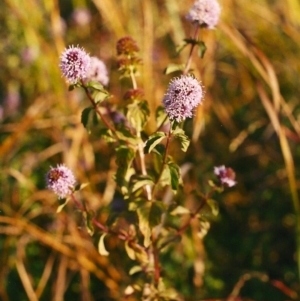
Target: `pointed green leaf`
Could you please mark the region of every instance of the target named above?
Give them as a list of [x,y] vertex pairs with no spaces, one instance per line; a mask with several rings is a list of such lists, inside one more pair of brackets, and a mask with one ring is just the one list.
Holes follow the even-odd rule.
[[202,58],[203,58],[207,49],[207,48],[204,42],[202,41],[200,41],[197,43],[198,47],[198,56]]
[[104,256],[108,256],[109,254],[109,253],[106,249],[104,243],[104,239],[107,234],[108,233],[105,233],[101,235],[99,240],[98,247],[98,251],[100,254],[100,255]]
[[148,185],[152,185],[154,184],[153,179],[149,176],[139,176],[135,181],[131,189],[132,192],[135,192],[141,188],[142,188]]
[[178,127],[172,133],[175,138],[179,140],[181,146],[181,150],[184,152],[186,152],[190,143],[190,141],[187,135],[186,136],[184,130]]
[[94,217],[94,213],[93,211],[89,211],[87,212],[83,212],[83,215],[85,222],[86,229],[90,236],[91,234],[91,237],[94,233],[94,229],[95,231],[94,226],[92,220]]
[[78,185],[75,187],[75,191],[77,191],[81,190],[90,185],[90,183],[86,182],[88,183],[83,183]]
[[132,248],[128,242],[129,241],[125,241],[125,249],[127,254],[130,259],[135,260],[136,258],[135,254],[135,250]]
[[178,54],[189,44],[185,43],[182,43],[176,47],[176,53]]
[[169,74],[177,71],[183,71],[185,67],[185,65],[183,64],[174,64],[172,63],[171,65],[170,63],[164,71],[165,74]]
[[168,164],[170,175],[171,183],[171,187],[173,191],[177,191],[180,179],[180,169],[178,165],[173,162],[169,162]]
[[160,127],[162,127],[164,123],[168,120],[167,115],[165,111],[165,108],[163,106],[159,106],[156,110],[155,116],[156,118],[157,125]]
[[109,93],[108,95],[107,91],[95,91],[92,95],[93,98],[96,104],[99,104],[100,103],[109,97]]
[[194,45],[198,44],[198,41],[195,39],[191,38],[187,38],[183,40],[188,44]]
[[129,275],[133,275],[134,274],[142,271],[142,267],[140,266],[134,266],[130,269],[129,274]]
[[190,210],[182,206],[177,206],[175,209],[170,212],[170,214],[174,216],[178,216],[187,214],[191,214]]
[[219,214],[219,205],[215,200],[209,199],[207,201],[207,205],[211,208],[212,212],[213,215],[216,216]]
[[156,145],[158,145],[166,136],[167,135],[163,132],[157,132],[149,137],[145,144],[145,149],[144,147],[145,153],[150,153]]
[[137,209],[137,213],[139,221],[139,228],[142,233],[144,237],[144,246],[147,247],[151,244],[151,229],[149,223],[149,216],[150,212],[151,204],[152,203],[148,202],[147,203]]
[[99,136],[104,139],[107,143],[111,143],[116,141],[116,139],[114,135],[113,135],[111,130],[106,128],[103,128],[99,130]]
[[118,137],[119,140],[125,141],[126,145],[128,143],[135,145],[138,145],[141,141],[141,139],[132,134],[130,130],[123,124],[118,124],[116,128],[116,133]]
[[67,198],[64,203],[59,206],[58,207],[56,211],[56,213],[60,213],[65,206],[66,206],[70,199],[71,198]]
[[165,211],[165,208],[164,203],[157,201],[155,202],[153,202],[150,209],[149,218],[149,223],[152,228],[160,224],[161,222],[162,215]]
[[134,102],[128,105],[127,108],[127,112],[126,116],[132,127],[136,129],[137,132],[141,132],[145,125],[148,119],[150,113],[148,103],[147,101],[134,101]]
[[89,108],[85,108],[82,112],[81,117],[81,122],[86,129],[87,127],[89,119],[89,116],[90,112],[94,109],[91,107],[87,107]]
[[135,151],[127,146],[121,145],[116,150],[116,162],[118,166],[118,168],[115,177],[117,185],[122,189],[125,189],[128,185],[129,175],[131,168],[130,168],[135,155]]
[[105,90],[103,86],[100,82],[96,81],[91,81],[89,82],[88,82],[86,86],[94,89],[95,90],[101,91],[105,91]]

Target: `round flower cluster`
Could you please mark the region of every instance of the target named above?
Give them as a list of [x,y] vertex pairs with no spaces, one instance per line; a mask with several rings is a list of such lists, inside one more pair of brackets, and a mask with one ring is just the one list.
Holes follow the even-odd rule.
[[236,176],[234,170],[231,168],[226,168],[223,164],[222,166],[216,167],[214,167],[214,172],[217,177],[218,177],[222,184],[227,186],[230,187],[236,185],[235,176]]
[[76,84],[77,82],[86,78],[88,70],[90,66],[91,60],[90,56],[86,53],[84,49],[77,47],[71,46],[63,52],[60,58],[60,68],[63,74],[71,84]]
[[65,198],[73,192],[76,181],[74,176],[71,170],[64,165],[62,164],[61,164],[54,168],[52,166],[50,170],[47,174],[46,177],[47,184],[47,188],[51,190],[60,198]]
[[206,27],[210,29],[214,28],[217,24],[218,23],[221,10],[219,3],[215,0],[196,0],[193,5],[186,17],[187,20],[204,27]]
[[187,118],[191,118],[193,115],[193,111],[202,101],[203,96],[203,92],[201,84],[193,76],[189,75],[183,75],[178,78],[174,78],[170,83],[167,92],[164,97],[163,102],[165,107],[165,111],[171,120],[175,120],[178,122],[184,121]]
[[105,64],[101,60],[96,57],[91,57],[91,60],[90,67],[87,72],[86,79],[88,81],[95,81],[99,82],[103,85],[105,86],[108,84],[109,80],[107,69]]
[[117,50],[117,54],[119,55],[123,54],[127,55],[131,55],[135,53],[135,52],[139,52],[139,48],[137,45],[136,41],[131,37],[129,35],[118,40],[116,48]]

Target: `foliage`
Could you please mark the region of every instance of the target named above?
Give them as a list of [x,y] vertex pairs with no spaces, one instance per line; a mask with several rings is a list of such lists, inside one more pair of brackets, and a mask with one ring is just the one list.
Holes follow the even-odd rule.
[[[167,1],[99,0],[79,2],[92,14],[88,24],[76,24],[74,13],[79,1],[24,1],[6,0],[0,13],[2,27],[0,84],[1,88],[0,200],[1,300],[64,300],[140,300],[142,294],[147,298],[190,300],[222,299],[235,300],[235,295],[254,300],[277,300],[296,299],[299,291],[298,269],[300,244],[295,235],[300,217],[297,192],[300,130],[298,119],[299,67],[298,57],[300,8],[297,1],[253,1],[220,1],[222,8],[222,20],[214,31],[201,30],[201,42],[189,37],[194,28],[183,19],[193,1]],[[191,69],[194,75],[202,81],[206,91],[203,105],[199,106],[193,119],[171,128],[160,106],[170,79],[184,71],[191,46],[195,47]],[[96,83],[74,85],[69,92],[59,72],[59,57],[65,45],[78,44],[105,61],[110,70],[110,85],[106,88]],[[75,193],[78,203],[71,199],[64,205],[50,192],[45,189],[45,175],[51,167],[63,162],[74,171],[78,183],[91,183],[85,187],[77,187]],[[141,50],[132,70],[122,69],[121,80],[117,70],[118,58],[115,49],[116,42],[123,36],[133,36]],[[237,173],[237,187],[221,192],[212,168],[221,164],[231,166]],[[148,259],[152,235],[159,235],[153,247],[159,251],[159,268]],[[143,99],[121,99],[131,87],[144,89]],[[121,112],[128,122],[113,120],[117,112]],[[149,187],[156,197],[149,202]],[[143,159],[148,173],[143,172]],[[159,269],[160,275],[153,273]]]

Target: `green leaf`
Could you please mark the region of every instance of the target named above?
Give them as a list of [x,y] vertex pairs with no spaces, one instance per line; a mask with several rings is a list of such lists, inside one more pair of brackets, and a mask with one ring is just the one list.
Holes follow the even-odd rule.
[[180,169],[178,165],[171,161],[171,162],[168,163],[169,171],[170,173],[171,187],[174,192],[177,191],[179,185],[180,177]]
[[68,87],[68,91],[71,91],[75,89],[76,85],[74,84],[73,84]]
[[102,84],[100,82],[96,81],[91,81],[89,82],[88,82],[86,86],[94,89],[95,90],[102,91],[106,91],[106,93],[108,93],[104,88]]
[[131,192],[135,192],[140,189],[146,186],[147,185],[153,185],[154,183],[153,179],[149,176],[138,176],[134,181],[133,185],[131,189]]
[[79,191],[90,185],[90,183],[86,182],[88,183],[84,183],[78,184],[76,185],[74,191]]
[[198,43],[197,41],[198,49],[198,56],[202,58],[203,58],[207,49],[207,48],[204,42],[203,41],[199,41]]
[[160,298],[159,300],[170,301],[172,301],[179,300],[179,296],[175,289],[171,288],[167,288],[163,282],[163,279],[161,278],[159,279],[158,288],[158,294]]
[[211,180],[208,180],[208,184],[209,186],[214,188],[215,186],[216,188],[216,184]]
[[150,153],[156,145],[158,145],[166,136],[167,135],[163,132],[157,132],[149,137],[145,144],[145,149],[144,147],[145,153]]
[[182,206],[177,206],[175,209],[170,212],[170,214],[174,216],[178,216],[182,215],[191,214],[190,210]]
[[108,92],[104,90],[105,91],[94,91],[92,95],[92,97],[97,105],[98,104],[100,103],[109,97],[109,96]]
[[200,237],[199,238],[203,239],[206,234],[207,234],[210,227],[210,223],[208,221],[204,220],[200,220],[200,228],[198,233],[196,234]]
[[212,212],[213,215],[216,216],[219,214],[219,204],[214,200],[210,199],[209,198],[206,202],[209,207],[211,208]]
[[130,245],[128,241],[125,241],[125,249],[129,258],[133,260],[137,259],[136,258],[135,251]]
[[77,82],[79,83],[72,84],[69,86],[68,91],[70,91],[74,90],[74,89],[82,86],[81,83]]
[[71,198],[67,198],[64,203],[59,206],[58,207],[56,211],[56,213],[60,213],[65,206],[66,206],[70,199]]
[[167,164],[166,163],[160,179],[160,185],[164,187],[165,186],[170,185],[174,193],[176,193],[181,179],[179,166],[172,161],[171,161],[169,157]]
[[92,221],[92,220],[94,217],[94,212],[92,211],[88,211],[90,212],[83,212],[83,215],[85,219],[85,225],[88,233],[92,236],[94,233],[94,227]]
[[85,108],[82,112],[81,117],[81,122],[86,129],[89,121],[89,115],[90,113],[93,109],[93,107],[87,107],[89,108]]
[[113,135],[111,130],[106,128],[103,128],[99,130],[99,136],[104,139],[107,143],[111,143],[116,141],[116,139],[114,135]]
[[134,102],[128,105],[127,108],[127,112],[126,116],[128,121],[129,121],[133,128],[135,128],[137,132],[141,132],[145,125],[148,119],[150,113],[148,103],[147,101],[134,101]]
[[186,152],[190,143],[190,141],[187,135],[186,136],[184,130],[178,127],[172,133],[175,138],[179,140],[181,146],[181,150],[184,152]]
[[118,166],[118,168],[115,177],[117,185],[120,187],[123,193],[126,193],[129,179],[129,177],[131,174],[131,167],[130,169],[133,160],[135,156],[135,151],[127,146],[121,145],[116,150],[116,162]]
[[165,108],[163,106],[159,106],[156,110],[155,116],[156,118],[157,125],[161,127],[168,119],[167,118],[167,114],[165,112]]
[[160,202],[161,201],[157,201],[152,203],[149,214],[149,223],[151,227],[152,228],[160,224],[161,223],[161,219],[162,215],[165,211],[165,207],[164,203]]
[[[161,144],[159,144],[155,146],[152,150],[152,152],[156,154],[162,159],[163,159],[163,158],[165,151],[165,145]],[[162,160],[160,161],[162,162]]]
[[176,233],[169,233],[168,235],[162,238],[159,242],[158,246],[160,250],[161,250],[166,247],[170,244],[173,243],[178,244],[181,240],[182,239],[181,235],[177,235]]
[[136,145],[140,143],[141,141],[141,139],[132,134],[128,128],[126,128],[124,124],[119,124],[117,128],[116,126],[116,133],[120,141],[121,140],[127,142],[125,143],[130,143],[134,145]]
[[176,47],[176,53],[178,54],[189,44],[185,43],[182,43]]
[[194,45],[198,44],[198,40],[191,38],[187,38],[183,40],[188,44]]
[[183,71],[185,67],[185,65],[183,64],[174,64],[172,63],[171,65],[170,63],[164,71],[165,74],[169,74],[177,71]]
[[149,216],[151,207],[151,203],[149,202],[148,202],[137,209],[137,213],[139,221],[139,228],[144,237],[144,241],[143,243],[145,247],[146,247],[150,246],[151,242],[151,229],[149,223]]
[[140,266],[134,266],[130,269],[129,274],[129,275],[133,275],[134,274],[142,271],[142,267]]
[[104,256],[108,256],[109,254],[109,253],[106,249],[104,243],[104,239],[107,234],[108,233],[105,233],[101,235],[99,240],[98,247],[98,251],[100,254],[100,255]]

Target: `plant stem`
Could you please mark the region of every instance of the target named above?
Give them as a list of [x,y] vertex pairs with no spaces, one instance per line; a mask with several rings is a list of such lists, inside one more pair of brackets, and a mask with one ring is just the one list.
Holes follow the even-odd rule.
[[[148,173],[147,172],[145,161],[144,148],[144,146],[142,142],[141,141],[138,145],[138,151],[140,162],[141,171],[142,175],[147,176]],[[132,83],[134,89],[137,89],[137,85],[135,76],[133,71],[131,67],[130,70],[130,75]],[[151,189],[150,185],[146,185],[145,188],[146,193],[147,197],[147,200],[150,201],[152,200],[152,196]],[[138,130],[137,132],[137,137],[140,138],[141,138],[141,134]]]
[[83,81],[81,81],[82,86],[87,96],[94,108],[97,114],[98,114],[102,121],[105,125],[115,136],[118,140],[118,136],[114,127],[108,122],[99,109],[91,94],[88,89],[85,85]]
[[[196,44],[194,43],[192,43],[188,59],[186,63],[185,68],[183,72],[183,75],[186,75],[189,71],[192,60],[192,55]],[[201,27],[197,26],[196,27],[193,38],[195,41],[198,40],[198,34],[200,30],[200,28]]]
[[152,190],[152,197],[154,197],[155,190],[156,190],[163,173],[165,166],[167,162],[167,158],[168,150],[170,144],[170,140],[172,136],[172,129],[170,126],[170,129],[168,133],[167,138],[165,149],[162,165],[159,175],[156,182],[153,187]]

